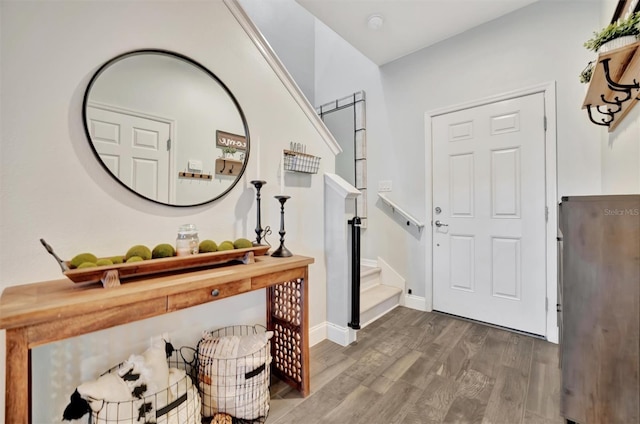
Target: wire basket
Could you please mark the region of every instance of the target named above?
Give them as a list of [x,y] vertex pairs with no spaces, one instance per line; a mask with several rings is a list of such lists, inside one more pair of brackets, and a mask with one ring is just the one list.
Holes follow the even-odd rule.
[[314,174],[318,172],[321,157],[310,155],[303,153],[286,150],[284,152],[284,169],[287,171],[291,171]]
[[[197,386],[193,383],[192,376],[195,352],[193,348],[185,347],[175,350],[171,347],[173,351],[168,360],[170,386],[150,394],[145,393],[146,385],[141,385],[134,389],[132,393],[137,399],[119,402],[103,401],[97,408],[93,408],[88,420],[89,424],[140,424],[144,423],[169,424],[201,424],[201,403]],[[123,368],[128,363],[124,362],[103,373],[101,377],[107,374],[118,375],[124,381],[131,381],[131,378],[137,378],[135,372]],[[189,361],[186,356],[192,357]]]
[[261,326],[250,326],[241,325],[228,327],[204,333],[197,347],[197,378],[202,404],[203,422],[209,422],[208,418],[219,419],[223,416],[232,416],[234,423],[264,423],[269,412],[270,400],[269,386],[271,357],[269,340],[273,334]]

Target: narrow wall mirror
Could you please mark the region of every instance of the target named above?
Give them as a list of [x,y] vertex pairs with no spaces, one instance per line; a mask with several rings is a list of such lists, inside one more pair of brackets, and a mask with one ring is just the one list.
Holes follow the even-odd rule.
[[85,130],[90,144],[101,165],[121,184],[138,195],[155,202],[173,206],[195,206],[219,199],[232,189],[241,177],[248,161],[250,143],[247,124],[243,112],[233,94],[212,72],[186,56],[163,50],[138,50],[115,57],[100,67],[91,80],[85,94],[83,108]]
[[336,156],[335,170],[337,174],[363,193],[356,200],[356,213],[362,220],[362,228],[367,226],[367,188],[366,143],[366,96],[364,90],[351,95],[320,106],[316,111],[341,147],[343,151]]

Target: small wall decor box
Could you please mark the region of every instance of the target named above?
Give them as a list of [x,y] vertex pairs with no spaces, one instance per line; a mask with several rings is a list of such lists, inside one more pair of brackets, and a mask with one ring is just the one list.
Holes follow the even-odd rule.
[[214,422],[231,419],[254,423],[264,423],[269,412],[270,400],[269,386],[270,382],[271,357],[270,340],[274,333],[260,326],[238,325],[204,333],[197,347],[197,380],[202,402],[202,417],[213,418]]

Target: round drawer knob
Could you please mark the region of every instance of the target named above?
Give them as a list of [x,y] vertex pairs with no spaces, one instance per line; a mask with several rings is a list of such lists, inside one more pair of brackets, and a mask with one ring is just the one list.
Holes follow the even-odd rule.
[[213,290],[212,290],[211,294],[213,297],[217,297],[220,293],[219,289],[215,289]]

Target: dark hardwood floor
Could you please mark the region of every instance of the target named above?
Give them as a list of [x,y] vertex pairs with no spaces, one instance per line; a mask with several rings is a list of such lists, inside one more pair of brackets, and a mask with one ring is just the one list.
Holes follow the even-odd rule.
[[559,414],[560,372],[558,365],[558,346],[545,341],[436,313],[430,313],[399,307],[357,333],[359,341],[345,348],[326,340],[311,348],[311,395],[305,399],[279,381],[272,385],[271,410],[266,424],[314,424],[319,423],[380,424],[395,423],[418,424],[443,423],[547,424],[564,423]]

